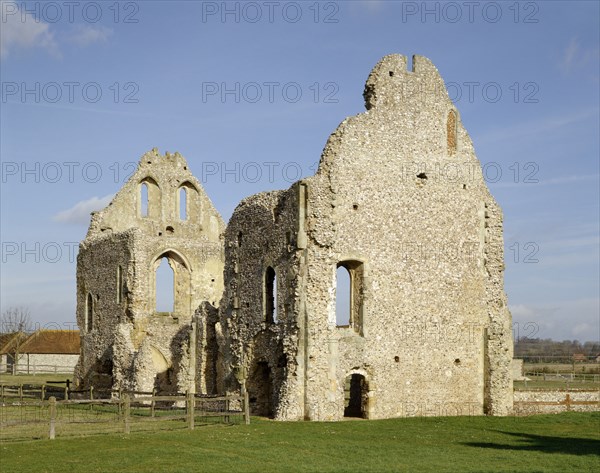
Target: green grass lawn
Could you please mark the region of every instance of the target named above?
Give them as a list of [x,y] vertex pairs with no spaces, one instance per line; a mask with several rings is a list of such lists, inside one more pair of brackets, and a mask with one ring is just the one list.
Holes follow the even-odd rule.
[[461,417],[451,418],[417,418],[329,423],[306,422],[286,423],[254,419],[251,425],[200,427],[193,431],[182,430],[165,432],[99,435],[83,438],[60,438],[54,441],[44,440],[0,444],[0,469],[1,473],[22,472],[157,472],[359,472],[592,472],[600,471],[600,413],[566,413],[522,418]]

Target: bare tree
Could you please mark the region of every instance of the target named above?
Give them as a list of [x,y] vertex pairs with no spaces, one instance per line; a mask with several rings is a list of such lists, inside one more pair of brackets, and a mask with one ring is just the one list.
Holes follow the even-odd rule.
[[32,325],[30,312],[28,308],[20,306],[18,307],[8,307],[2,314],[0,321],[0,333],[13,333],[17,332],[30,333],[32,330]]
[[12,375],[16,374],[19,358],[20,358],[21,348],[27,337],[33,330],[33,326],[29,309],[25,307],[20,306],[18,307],[10,307],[5,310],[0,317],[0,333],[5,334],[15,334],[9,341],[8,354],[12,359]]

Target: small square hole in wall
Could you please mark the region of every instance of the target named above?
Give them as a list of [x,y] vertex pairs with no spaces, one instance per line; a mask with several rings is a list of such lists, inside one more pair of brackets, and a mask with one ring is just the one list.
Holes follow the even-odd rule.
[[151,161],[147,161],[147,164],[152,164],[152,162]]
[[421,173],[417,175],[417,179],[418,178],[422,180],[426,180],[427,179],[427,175],[425,173]]
[[358,204],[353,204],[353,210],[358,210],[359,207]]
[[464,189],[462,190],[466,190],[467,189],[467,185],[465,184],[463,184],[462,188]]
[[158,232],[158,236],[162,236],[162,232]]
[[247,302],[246,304],[246,308],[249,308],[250,307],[250,303]]
[[454,364],[457,366],[460,365],[461,362],[459,358],[457,358],[454,360]]
[[389,76],[392,77],[394,76],[394,71],[389,71]]
[[174,228],[171,226],[167,226],[166,228],[166,232],[170,234],[173,234],[174,232]]
[[394,360],[397,364],[400,360],[399,356],[395,356],[394,359]]

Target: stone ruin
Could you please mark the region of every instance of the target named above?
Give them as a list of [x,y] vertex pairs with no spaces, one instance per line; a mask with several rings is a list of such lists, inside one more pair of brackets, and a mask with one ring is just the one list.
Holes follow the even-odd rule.
[[[82,335],[82,351],[75,375],[81,387],[212,394],[248,392],[253,413],[283,420],[339,420],[346,416],[373,419],[417,415],[506,415],[512,413],[512,324],[503,287],[502,211],[488,190],[471,141],[434,65],[426,57],[414,56],[411,71],[404,55],[384,56],[370,73],[364,91],[366,111],[343,121],[327,141],[316,174],[293,184],[289,189],[256,194],[241,201],[226,226],[182,156],[153,150],[143,156],[135,173],[104,210],[93,214],[88,234],[80,246],[77,265],[77,319]],[[172,312],[156,312],[156,268],[164,258],[174,272],[174,302]],[[340,273],[349,279],[348,312],[345,321],[336,320],[336,285]]]

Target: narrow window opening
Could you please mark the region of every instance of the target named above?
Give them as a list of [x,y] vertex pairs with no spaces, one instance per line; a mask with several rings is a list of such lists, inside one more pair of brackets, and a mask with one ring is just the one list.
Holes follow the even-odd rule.
[[399,356],[395,356],[394,359],[395,362],[398,363],[399,363],[400,359]]
[[268,267],[265,273],[265,286],[264,290],[265,300],[265,321],[268,323],[277,323],[277,280],[275,271],[272,267]]
[[427,180],[427,175],[425,173],[421,173],[417,175],[417,179],[418,178],[422,180]]
[[392,77],[394,76],[394,71],[389,71],[389,76]]
[[334,298],[336,322],[336,327],[350,327],[358,334],[363,335],[363,314],[364,292],[364,266],[362,262],[349,260],[338,263],[336,270],[336,274],[334,290]]
[[172,313],[174,310],[174,274],[173,270],[169,264],[167,257],[162,257],[159,265],[156,270],[155,277],[156,312],[163,313]]
[[242,245],[243,233],[240,231],[238,234],[237,239],[237,243],[238,247],[241,247]]
[[147,183],[143,182],[141,185],[140,194],[141,209],[140,207],[141,214],[141,217],[148,217],[149,198],[148,187]]
[[91,331],[93,327],[93,303],[94,305],[93,297],[91,293],[88,293],[86,303],[86,310],[85,327],[87,332]]
[[117,302],[119,305],[122,301],[123,291],[123,284],[122,267],[119,265],[117,268]]
[[348,327],[351,323],[351,275],[347,268],[343,266],[338,266],[336,273],[336,302],[335,306],[336,310],[336,325],[339,327]]
[[358,210],[358,206],[359,208],[358,204],[353,204],[353,210]]
[[180,220],[184,221],[187,220],[187,214],[188,216],[187,207],[187,191],[185,187],[181,187],[179,190],[179,214]]

